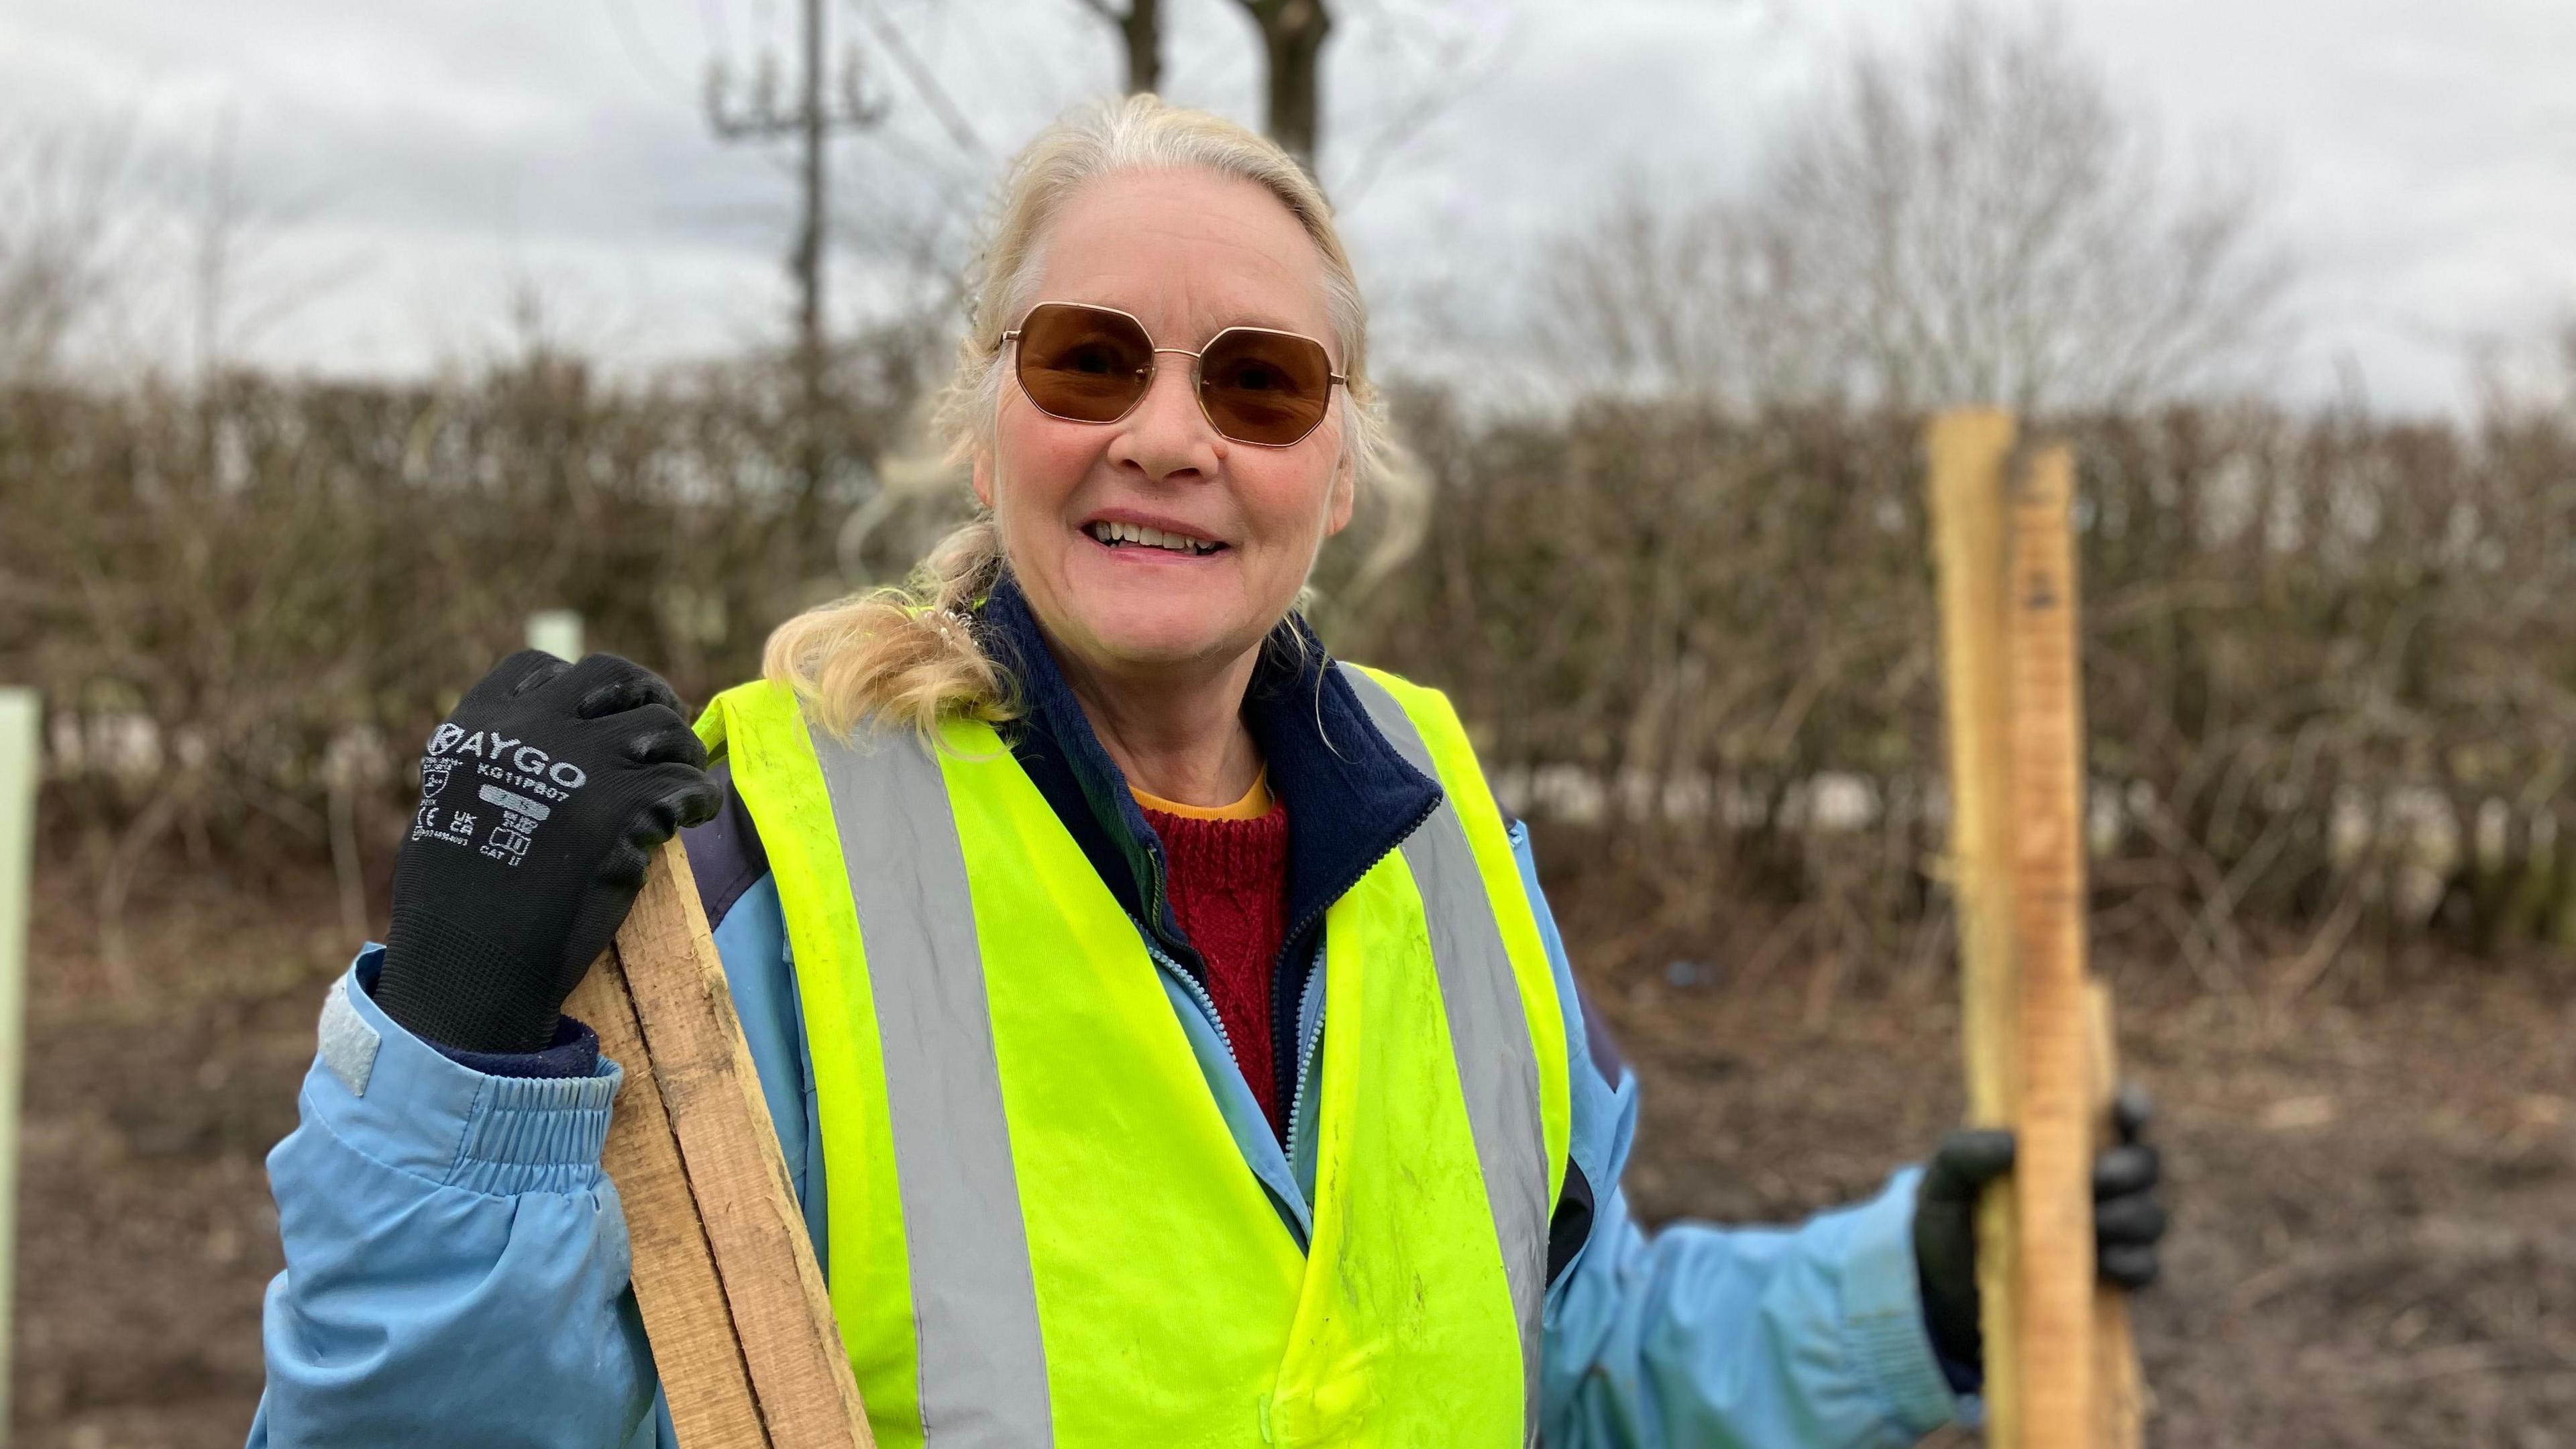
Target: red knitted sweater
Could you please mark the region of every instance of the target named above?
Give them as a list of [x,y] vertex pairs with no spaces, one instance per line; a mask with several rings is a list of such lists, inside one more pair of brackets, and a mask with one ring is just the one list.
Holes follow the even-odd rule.
[[1284,1139],[1284,1109],[1275,1088],[1271,1004],[1275,964],[1285,931],[1288,825],[1284,805],[1275,803],[1266,815],[1253,819],[1194,819],[1146,808],[1144,814],[1165,847],[1170,904],[1180,928],[1206,964],[1206,984],[1247,1081],[1275,1132]]

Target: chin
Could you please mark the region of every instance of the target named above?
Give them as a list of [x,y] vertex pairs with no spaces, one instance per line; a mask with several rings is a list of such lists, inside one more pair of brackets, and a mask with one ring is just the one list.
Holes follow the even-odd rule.
[[1233,656],[1259,640],[1260,631],[1217,616],[1201,601],[1176,599],[1132,602],[1113,617],[1091,620],[1093,634],[1107,653],[1123,662],[1146,666],[1176,664]]
[[1104,634],[1103,642],[1116,657],[1135,665],[1174,665],[1235,656],[1250,643],[1235,634],[1211,630],[1204,625],[1176,625],[1170,628],[1139,628],[1131,624]]

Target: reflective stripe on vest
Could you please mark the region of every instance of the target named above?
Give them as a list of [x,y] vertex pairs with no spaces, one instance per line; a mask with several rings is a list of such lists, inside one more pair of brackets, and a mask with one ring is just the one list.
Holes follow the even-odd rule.
[[886,1093],[906,1234],[918,1346],[919,1413],[931,1445],[964,1449],[1045,1444],[1052,1440],[1045,1366],[965,870],[944,783],[936,762],[909,740],[881,735],[865,744],[842,744],[819,730],[814,733],[867,954],[882,1044]]
[[1326,1040],[1318,1087],[1315,1239],[1304,1257],[1233,1144],[1137,932],[996,736],[983,725],[952,725],[936,757],[908,733],[841,741],[804,727],[784,692],[754,684],[718,698],[700,729],[724,749],[772,858],[804,1003],[828,1182],[832,1295],[882,1442],[935,1445],[1527,1442],[1533,1437],[1547,1214],[1565,1170],[1564,1040],[1552,980],[1496,813],[1447,702],[1397,680],[1345,672],[1381,728],[1451,799],[1326,913]]
[[[1552,1193],[1540,1116],[1540,1091],[1531,1029],[1525,1021],[1511,963],[1463,824],[1444,789],[1444,799],[1401,846],[1423,896],[1453,1048],[1522,1339],[1526,1434],[1535,1442],[1544,1271]],[[1394,694],[1362,670],[1342,671],[1379,729],[1417,769],[1433,779],[1442,778],[1427,746]]]

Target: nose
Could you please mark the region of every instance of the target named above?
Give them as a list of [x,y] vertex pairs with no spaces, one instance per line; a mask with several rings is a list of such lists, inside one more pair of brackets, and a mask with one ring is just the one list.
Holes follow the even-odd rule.
[[1146,394],[1119,424],[1107,450],[1107,461],[1120,469],[1134,468],[1150,482],[1190,482],[1211,479],[1224,460],[1227,445],[1208,423],[1194,392],[1194,357],[1174,350],[1161,353]]

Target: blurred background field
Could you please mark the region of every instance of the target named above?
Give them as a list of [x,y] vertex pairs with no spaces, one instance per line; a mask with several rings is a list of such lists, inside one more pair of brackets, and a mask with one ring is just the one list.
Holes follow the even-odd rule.
[[[2529,145],[2576,122],[2557,90],[2576,30],[2500,2],[2414,29],[2385,16],[2307,32],[2329,73],[2346,54],[2460,149],[2410,153],[2520,198],[2481,213],[2462,190],[2337,231],[2386,178],[2264,157],[2267,117],[2300,135],[2360,122],[2318,81],[2213,142],[2166,113],[2218,114],[2269,20],[1859,4],[1801,20],[1760,6],[1334,4],[1300,71],[1297,3],[1071,0],[826,6],[829,208],[805,209],[793,141],[728,143],[800,104],[798,6],[659,8],[634,0],[511,35],[486,16],[454,57],[373,55],[403,94],[482,84],[479,139],[391,154],[465,168],[511,136],[603,162],[563,195],[517,188],[513,240],[464,288],[386,239],[436,221],[311,186],[313,92],[257,86],[335,64],[323,21],[309,57],[169,61],[192,21],[137,3],[0,18],[0,74],[33,77],[0,126],[0,681],[40,687],[49,707],[30,1016],[14,1427],[31,1446],[235,1444],[259,1392],[258,1291],[280,1261],[259,1158],[290,1126],[321,987],[383,920],[419,739],[541,608],[577,610],[591,644],[652,664],[693,701],[753,674],[766,629],[799,607],[895,575],[964,505],[911,421],[945,373],[975,205],[1006,151],[1053,107],[1139,79],[1301,139],[1346,208],[1383,323],[1377,364],[1412,465],[1324,561],[1316,614],[1335,650],[1445,686],[1536,845],[1580,972],[1647,1085],[1633,1196],[1648,1215],[1778,1219],[1860,1193],[1958,1115],[1954,939],[1940,876],[1939,695],[1917,436],[1929,408],[1998,400],[2078,450],[2096,946],[2121,998],[2125,1058],[2160,1100],[2178,1217],[2165,1286],[2139,1308],[2159,1445],[2563,1445],[2576,1429],[2576,794],[2576,271],[2487,234],[2576,209],[2576,187],[2530,188]],[[545,216],[608,189],[691,201],[622,283],[605,242],[555,245]],[[574,132],[528,70],[576,42],[635,94]],[[1704,134],[1645,125],[1612,92],[1635,69]],[[80,64],[179,92],[78,94]],[[2358,297],[2411,287],[2399,342]],[[2493,95],[2446,90],[2462,59],[2492,61]],[[2198,33],[2222,62],[2176,62],[2167,32]],[[1598,144],[1534,143],[1522,111]],[[2523,93],[2510,59],[2556,55]]]

